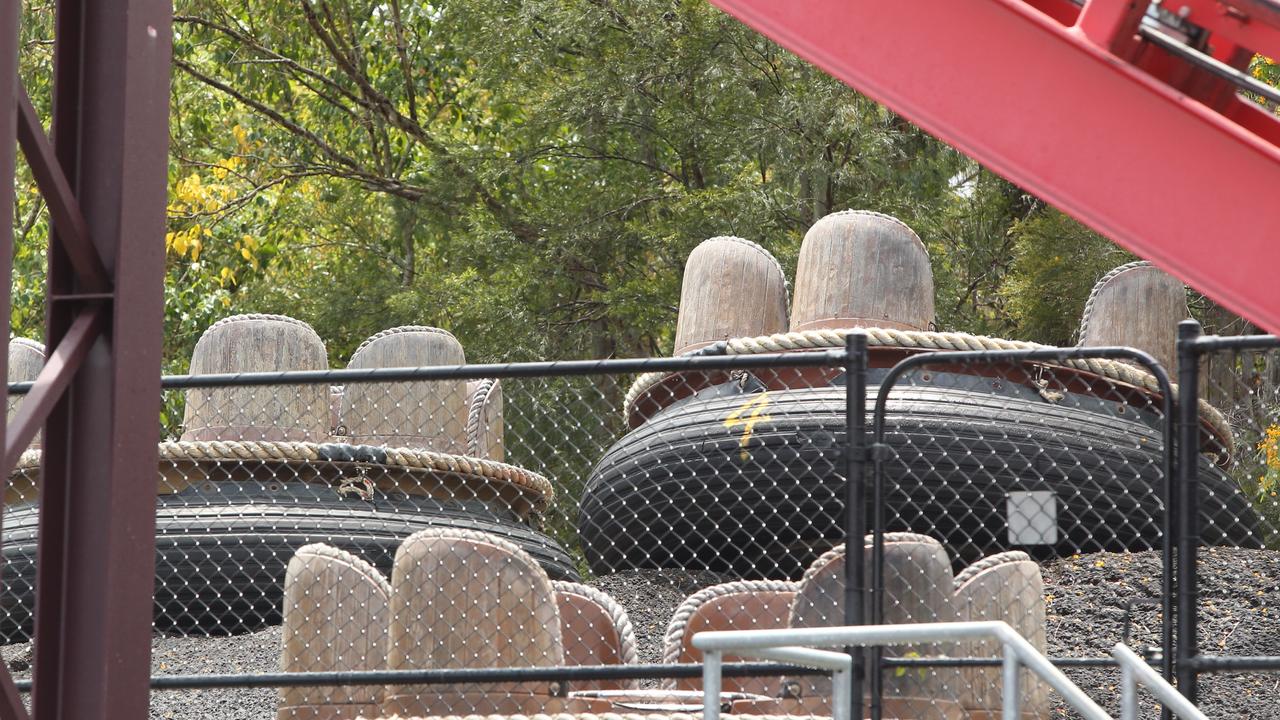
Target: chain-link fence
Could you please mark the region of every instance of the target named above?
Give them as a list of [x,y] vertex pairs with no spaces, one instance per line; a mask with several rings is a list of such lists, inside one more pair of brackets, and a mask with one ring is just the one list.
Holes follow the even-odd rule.
[[[911,354],[900,347],[635,361],[409,368],[186,376],[166,379],[158,479],[154,651],[158,687],[258,686],[229,712],[208,690],[157,693],[152,714],[195,712],[214,717],[326,717],[696,709],[701,706],[694,634],[704,630],[963,620],[1005,620],[1062,665],[1083,666],[1076,679],[1114,687],[1116,673],[1101,656],[1117,640],[1169,649],[1172,633],[1169,533],[1172,394],[1160,370],[1133,353],[1102,349]],[[1228,403],[1196,411],[1201,541],[1213,552],[1241,552],[1270,543],[1268,424],[1249,430]],[[999,648],[976,644],[912,646],[863,655],[865,703],[886,717],[950,718],[996,711],[1000,702]],[[11,668],[22,669],[36,585],[38,446],[26,455],[7,487],[1,627]],[[724,706],[739,713],[829,714],[829,679],[793,668],[737,665],[725,683]],[[1127,603],[1150,603],[1152,623],[1097,603],[1083,635],[1072,614],[1090,612],[1089,599],[1071,598],[1081,574],[1141,565],[1117,581]],[[1044,685],[1026,678],[1023,705],[1037,718],[1060,712]],[[849,526],[864,546],[847,557]],[[337,673],[310,680],[274,673]],[[1250,404],[1266,405],[1256,383]]]
[[[1203,449],[1206,457],[1237,487],[1255,512],[1246,521],[1230,514],[1185,519],[1179,524],[1200,523],[1185,536],[1219,534],[1248,538],[1233,548],[1202,548],[1184,540],[1178,552],[1188,559],[1186,573],[1179,578],[1179,604],[1191,609],[1179,615],[1178,644],[1179,685],[1195,699],[1210,703],[1226,693],[1224,685],[1248,697],[1269,697],[1274,690],[1280,659],[1275,641],[1280,630],[1275,604],[1280,585],[1280,497],[1280,340],[1272,336],[1202,337],[1195,323],[1186,323],[1179,342],[1179,360],[1183,385],[1193,388],[1200,400],[1220,410],[1230,431],[1221,447]],[[1203,496],[1214,491],[1203,479],[1183,473],[1179,482]]]

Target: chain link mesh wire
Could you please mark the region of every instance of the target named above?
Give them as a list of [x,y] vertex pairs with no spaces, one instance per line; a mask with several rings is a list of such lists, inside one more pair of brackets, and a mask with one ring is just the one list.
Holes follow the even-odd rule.
[[[1230,430],[1229,447],[1203,447],[1204,459],[1221,470],[1243,494],[1253,512],[1243,516],[1231,513],[1201,514],[1202,535],[1247,536],[1239,547],[1202,547],[1197,558],[1197,593],[1198,653],[1223,656],[1277,656],[1275,639],[1280,631],[1280,554],[1280,449],[1280,343],[1253,340],[1254,349],[1222,348],[1198,355],[1199,390],[1202,398],[1223,412]],[[1258,702],[1273,697],[1277,677],[1275,673],[1201,674],[1199,682],[1199,699],[1206,704],[1228,703],[1242,697]]]
[[[305,385],[231,386],[165,391],[158,479],[155,614],[157,674],[188,673],[510,667],[698,662],[689,640],[697,631],[843,624],[845,380],[842,366],[671,373],[623,406],[630,377],[610,375]],[[977,364],[921,366],[903,375],[887,394],[884,446],[878,453],[885,482],[878,504],[868,488],[868,515],[884,515],[883,579],[876,583],[870,536],[863,554],[873,586],[881,589],[881,623],[1001,618],[1056,655],[1100,655],[1118,636],[1079,646],[1055,642],[1054,598],[1044,585],[1044,568],[1091,563],[1104,552],[1151,553],[1161,543],[1163,415],[1157,395],[1118,381],[1046,364]],[[246,717],[366,716],[697,708],[697,681],[602,681],[298,688],[245,694]],[[945,718],[998,707],[999,668],[928,665],[936,657],[992,657],[996,648],[977,644],[913,646],[885,652],[882,678],[885,712]],[[1206,502],[1207,543],[1247,545],[1271,526],[1230,474],[1244,456],[1265,463],[1266,426],[1256,440],[1217,437],[1206,422],[1203,477],[1218,505]],[[14,649],[27,637],[34,591],[36,454],[11,477],[4,527],[3,631]],[[810,677],[726,678],[726,703],[737,712],[830,714],[823,679]],[[156,693],[152,714],[209,709],[195,693]],[[1026,682],[1027,706],[1050,711],[1045,688]],[[893,358],[872,362],[869,405]],[[1131,641],[1158,643],[1154,627]]]
[[[1073,565],[1105,564],[1109,553],[1153,555],[1157,570],[1146,588],[1152,602],[1160,604],[1159,550],[1163,541],[1166,417],[1159,394],[1091,372],[1049,363],[986,359],[959,362],[944,355],[917,357],[895,377],[882,367],[868,373],[875,395],[879,493],[872,493],[872,524],[886,532],[879,579],[870,582],[884,593],[876,602],[880,623],[1002,619],[1048,656],[1105,656],[1111,645],[1122,640],[1122,627],[1095,627],[1085,639],[1075,634],[1069,606],[1056,613],[1054,594],[1046,586],[1046,573],[1070,588],[1074,583]],[[1002,684],[999,666],[927,667],[918,661],[941,656],[999,659],[1002,651],[994,642],[884,649],[882,673],[886,711],[905,703],[915,716],[949,717],[957,707],[964,713],[999,706]],[[1021,680],[1022,708],[1038,718],[1064,712],[1045,685],[1024,669]],[[1108,669],[1074,674],[1079,681],[1101,680],[1114,689],[1119,672]],[[1159,623],[1136,642],[1160,644]]]

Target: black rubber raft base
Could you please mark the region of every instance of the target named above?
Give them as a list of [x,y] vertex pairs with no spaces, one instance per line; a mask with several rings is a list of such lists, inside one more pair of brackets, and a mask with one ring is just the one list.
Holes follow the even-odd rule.
[[[1160,546],[1163,508],[1162,440],[1158,416],[1092,398],[1068,395],[1054,404],[1023,388],[986,393],[954,388],[910,386],[893,390],[885,418],[883,513],[887,530],[924,533],[943,541],[958,567],[997,551],[1022,548],[1041,558],[1097,551],[1149,550]],[[746,577],[795,578],[822,551],[843,540],[845,399],[843,386],[769,392],[766,403],[731,384],[708,389],[669,407],[617,442],[594,468],[580,508],[579,531],[589,567],[597,574],[635,568],[703,569]],[[1233,481],[1215,467],[1202,461],[1200,504],[1204,543],[1259,547],[1256,513]],[[1010,492],[1053,492],[1057,542],[1023,545],[1011,541],[1008,514]],[[748,438],[742,421],[759,409]],[[868,470],[868,527],[874,510]],[[874,397],[868,399],[868,429],[870,425]]]
[[[196,633],[223,634],[251,631],[279,621],[285,568],[297,547],[321,541],[354,553],[389,575],[396,550],[405,537],[431,527],[453,527],[484,531],[515,542],[540,563],[552,579],[579,579],[573,561],[559,543],[516,519],[476,502],[445,502],[426,497],[376,495],[372,501],[340,496],[331,486],[289,483],[222,482],[205,484],[157,499],[155,624],[157,629]],[[35,586],[37,508],[33,504],[13,508],[3,513],[4,561],[0,591],[0,641],[24,641],[30,635]]]

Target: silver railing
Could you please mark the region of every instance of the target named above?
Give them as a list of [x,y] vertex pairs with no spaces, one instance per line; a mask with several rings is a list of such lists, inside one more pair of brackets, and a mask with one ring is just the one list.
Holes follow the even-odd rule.
[[[848,675],[852,669],[852,659],[847,653],[817,649],[825,647],[886,646],[965,640],[994,639],[1003,645],[1003,669],[1002,712],[1006,720],[1016,720],[1020,714],[1019,671],[1023,666],[1041,678],[1086,720],[1114,720],[1009,624],[997,621],[965,622],[701,632],[692,637],[692,645],[704,652],[704,720],[718,720],[720,715],[721,665],[724,652],[832,671],[832,720],[852,720],[852,700]],[[1183,720],[1205,720],[1205,716],[1146,664],[1144,660],[1121,644],[1111,651],[1123,671],[1122,718],[1137,718],[1137,684],[1144,685]]]
[[1116,659],[1121,669],[1121,720],[1137,720],[1139,708],[1137,689],[1139,685],[1144,685],[1153,696],[1176,714],[1182,720],[1207,720],[1206,716],[1192,703],[1149,666],[1143,658],[1123,644],[1117,644],[1111,651],[1112,657]]

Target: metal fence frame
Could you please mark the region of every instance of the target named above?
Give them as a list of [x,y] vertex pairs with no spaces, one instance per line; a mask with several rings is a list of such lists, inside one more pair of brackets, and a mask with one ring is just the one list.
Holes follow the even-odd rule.
[[[954,351],[920,354],[903,359],[892,367],[880,385],[874,406],[872,440],[872,470],[873,516],[871,524],[873,537],[872,623],[879,624],[883,620],[884,574],[883,560],[885,525],[883,502],[885,477],[884,456],[885,418],[889,394],[903,375],[916,368],[943,363],[968,364],[1007,362],[1020,364],[1039,360],[1060,363],[1073,359],[1095,359],[1126,360],[1138,363],[1155,377],[1162,395],[1162,415],[1163,454],[1162,463],[1164,510],[1161,520],[1162,546],[1162,572],[1161,672],[1165,681],[1173,681],[1174,669],[1171,661],[1174,638],[1174,607],[1172,587],[1174,560],[1171,539],[1174,518],[1170,500],[1174,492],[1174,394],[1167,372],[1150,354],[1128,347],[1075,347],[1026,350]],[[869,676],[871,684],[872,717],[879,717],[882,673],[886,668],[880,647],[872,649]],[[1087,664],[1114,665],[1114,659],[1098,658]],[[1193,431],[1198,429],[1193,402]]]
[[[852,408],[865,404],[865,334],[853,333],[848,342],[855,347],[861,341],[861,351],[851,355],[845,348],[810,352],[737,355],[705,353],[669,358],[651,358],[480,364],[391,368],[347,369],[162,376],[160,390],[285,385],[325,385],[356,382],[377,383],[409,381],[540,378],[630,374],[655,372],[735,370],[806,367],[842,367],[852,378],[861,378],[862,394],[851,384],[846,394]],[[152,691],[219,688],[284,687],[400,684],[439,684],[477,682],[546,682],[563,694],[571,681],[614,679],[660,679],[702,677],[702,663],[586,667],[578,666],[523,668],[450,669],[253,673],[210,675],[151,675],[149,684]],[[724,676],[735,677],[826,674],[822,670],[776,663],[745,662],[724,664]],[[865,445],[864,414],[847,414],[845,437]],[[8,383],[8,394],[27,395],[37,384],[32,382]],[[855,546],[852,534],[846,538],[846,555],[854,558],[861,574],[862,553],[848,550]],[[845,526],[864,527],[864,519],[860,513],[846,512]],[[845,469],[863,467],[852,460],[857,454],[844,447]],[[32,691],[32,680],[15,681],[16,690],[25,693]],[[860,492],[860,483],[845,492]]]
[[1199,480],[1196,470],[1196,455],[1198,451],[1198,429],[1196,417],[1203,356],[1215,351],[1280,350],[1280,337],[1268,335],[1230,336],[1205,336],[1199,323],[1192,319],[1179,324],[1177,349],[1180,393],[1178,406],[1177,521],[1173,526],[1178,550],[1177,583],[1177,605],[1181,610],[1178,615],[1175,663],[1178,689],[1193,703],[1197,701],[1199,678],[1201,673],[1250,671],[1280,672],[1280,655],[1260,656],[1233,656],[1202,654],[1199,649],[1198,585],[1199,517],[1195,511]]
[[[870,519],[864,513],[868,491],[874,501],[883,491],[884,403],[896,381],[909,370],[932,363],[1057,362],[1083,358],[1122,359],[1140,364],[1155,376],[1163,394],[1165,498],[1162,557],[1163,566],[1160,670],[1165,678],[1176,677],[1179,690],[1194,703],[1199,673],[1232,671],[1280,671],[1280,656],[1231,657],[1199,653],[1197,642],[1197,589],[1198,522],[1196,511],[1200,359],[1214,350],[1280,350],[1280,338],[1269,336],[1223,337],[1201,335],[1199,324],[1189,320],[1179,327],[1180,394],[1176,399],[1167,373],[1151,356],[1131,348],[1112,347],[1001,351],[930,352],[908,357],[889,369],[873,408],[866,408],[868,376],[867,336],[859,331],[848,334],[845,348],[811,352],[738,355],[707,353],[684,357],[422,367],[164,376],[160,386],[167,390],[217,387],[455,379],[561,377],[665,371],[700,371],[802,367],[840,367],[846,372],[846,436],[836,441],[842,449],[845,483],[845,624],[855,625],[868,601],[877,622],[884,568],[876,560],[884,546],[884,519],[876,502]],[[404,682],[427,684],[457,682],[540,681],[563,683],[577,680],[699,677],[702,664],[652,665],[621,667],[550,667],[531,669],[442,670],[151,676],[152,690],[204,688],[376,684]],[[877,707],[881,673],[892,667],[998,665],[1001,660],[980,658],[882,658],[873,653],[867,668],[862,652],[852,653],[851,698],[860,706],[864,684],[869,683],[873,713]],[[775,663],[725,663],[725,676],[755,676],[822,673]],[[1116,666],[1114,658],[1051,657],[1056,666]],[[872,568],[864,568],[863,553],[855,545],[869,527],[873,537]],[[9,394],[26,394],[35,383],[9,383]],[[30,691],[31,681],[19,681],[16,689]]]

